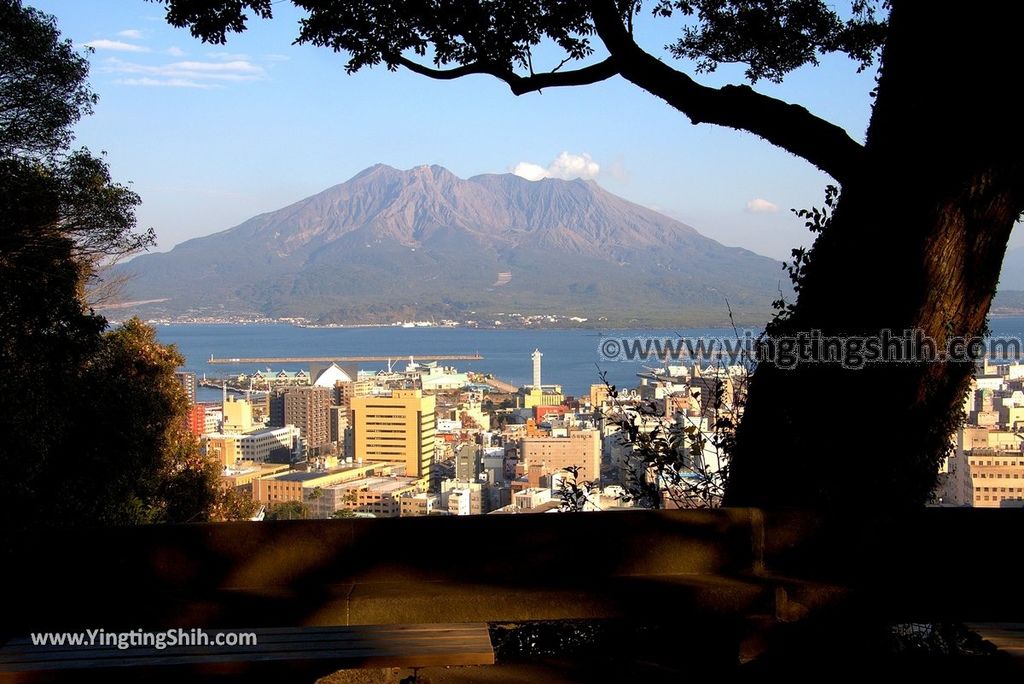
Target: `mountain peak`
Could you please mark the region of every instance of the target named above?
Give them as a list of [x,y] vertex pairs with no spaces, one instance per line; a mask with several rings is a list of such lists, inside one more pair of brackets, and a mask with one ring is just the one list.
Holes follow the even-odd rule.
[[400,173],[400,171],[394,167],[383,163],[376,163],[364,169],[349,179],[350,181],[369,176],[384,173]]
[[581,307],[628,310],[638,305],[668,308],[696,302],[721,304],[723,293],[736,306],[755,301],[767,310],[778,284],[778,263],[744,250],[725,247],[682,223],[613,195],[589,179],[529,181],[512,174],[484,174],[463,180],[441,165],[421,165],[405,170],[377,163],[338,185],[279,210],[261,214],[230,230],[183,243],[167,254],[142,255],[129,265],[140,276],[128,286],[133,300],[167,298],[180,310],[216,305],[269,314],[351,321],[402,309],[404,316],[429,304],[434,315],[444,318],[446,307],[485,311],[495,305],[506,311],[532,306],[538,310],[577,310]]

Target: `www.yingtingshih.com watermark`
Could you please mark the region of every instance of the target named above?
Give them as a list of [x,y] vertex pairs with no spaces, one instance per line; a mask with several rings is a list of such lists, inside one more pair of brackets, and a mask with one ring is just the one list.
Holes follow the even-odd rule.
[[801,332],[791,336],[767,336],[748,330],[729,336],[676,337],[672,338],[639,336],[601,337],[597,351],[600,362],[664,362],[691,360],[713,361],[732,364],[769,362],[782,369],[792,369],[802,364],[817,363],[837,364],[845,368],[858,369],[872,364],[897,363],[972,362],[983,357],[999,360],[1018,360],[1024,357],[1022,340],[1016,337],[949,337],[943,345],[920,330],[907,330],[898,333],[888,330],[870,336],[841,336],[827,335],[815,330]]
[[148,648],[157,649],[220,646],[224,647],[251,646],[257,645],[257,635],[252,632],[228,631],[207,631],[200,628],[183,629],[176,628],[160,631],[147,631],[139,629],[123,631],[108,631],[104,629],[89,629],[77,632],[50,632],[30,634],[30,641],[33,646],[96,647],[111,647],[123,650],[134,648]]

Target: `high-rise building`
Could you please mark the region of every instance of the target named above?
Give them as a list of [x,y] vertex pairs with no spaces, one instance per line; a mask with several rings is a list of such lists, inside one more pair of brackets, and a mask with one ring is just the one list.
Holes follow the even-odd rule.
[[188,430],[195,436],[200,436],[206,432],[206,406],[202,404],[195,404],[190,407],[187,419]]
[[390,396],[354,396],[351,400],[354,457],[369,462],[394,462],[405,463],[407,476],[420,478],[428,476],[435,452],[436,401],[434,396],[423,396],[422,390],[394,390]]
[[333,400],[336,405],[343,407],[347,410],[350,405],[351,398],[354,394],[354,382],[350,381],[344,382],[335,383],[333,390]]
[[535,349],[531,356],[533,364],[533,374],[532,372],[533,387],[538,388],[542,387],[541,378],[541,359],[543,355],[538,349]]
[[270,399],[270,423],[275,426],[294,425],[299,428],[307,447],[315,450],[331,441],[330,410],[332,399],[332,390],[325,387],[307,386],[305,387],[290,387],[281,391]]
[[463,481],[476,481],[480,472],[482,449],[476,445],[467,443],[462,445],[455,453],[456,479]]
[[284,391],[280,389],[276,389],[268,398],[268,426],[279,427],[284,425]]
[[331,406],[329,409],[329,434],[330,441],[338,444],[343,447],[345,439],[345,434],[346,430],[349,426],[349,410],[344,406]]
[[179,371],[175,373],[175,378],[179,381],[185,390],[190,405],[194,405],[196,400],[197,386],[196,374],[194,372],[184,371]]

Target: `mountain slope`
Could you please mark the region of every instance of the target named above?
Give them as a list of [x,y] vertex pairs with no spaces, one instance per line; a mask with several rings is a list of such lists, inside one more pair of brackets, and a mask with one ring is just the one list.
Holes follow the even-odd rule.
[[166,299],[143,310],[144,315],[261,313],[272,316],[301,316],[325,322],[380,322],[417,317],[479,317],[497,312],[558,313],[626,322],[726,322],[727,302],[742,317],[764,319],[783,279],[779,263],[744,249],[726,247],[684,224],[610,194],[593,182],[548,179],[532,182],[513,175],[483,175],[463,180],[438,165],[403,171],[376,164],[348,181],[279,210],[258,215],[229,230],[185,242],[166,253],[143,255],[120,268],[134,274],[125,297],[131,300]]
[[999,285],[1001,290],[1024,290],[1024,247],[1013,247],[1007,249],[1002,267]]

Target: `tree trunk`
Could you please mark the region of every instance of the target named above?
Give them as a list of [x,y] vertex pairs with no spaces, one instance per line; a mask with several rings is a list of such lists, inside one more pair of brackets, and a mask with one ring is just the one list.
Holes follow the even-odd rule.
[[[1024,145],[1014,98],[1021,91],[1022,73],[1012,4],[992,0],[973,4],[894,2],[863,167],[845,184],[831,223],[814,244],[794,313],[773,331],[776,336],[814,330],[837,336],[878,336],[882,330],[919,330],[943,348],[952,335],[982,335],[1011,228],[1024,207]],[[877,363],[853,370],[826,363],[802,363],[792,370],[762,362],[752,378],[746,412],[739,428],[726,501],[727,505],[808,506],[839,511],[853,507],[898,510],[922,506],[933,488],[939,462],[946,453],[973,369],[972,363]]]

